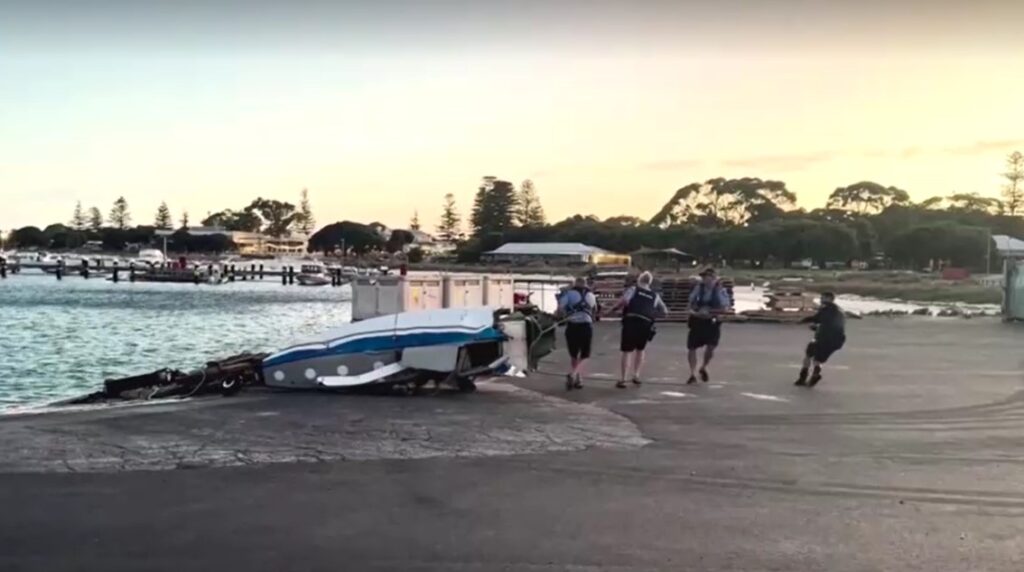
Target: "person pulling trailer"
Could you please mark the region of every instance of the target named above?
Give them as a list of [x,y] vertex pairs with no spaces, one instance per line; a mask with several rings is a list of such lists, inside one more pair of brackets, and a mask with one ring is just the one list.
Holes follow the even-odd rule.
[[585,277],[577,277],[572,288],[564,291],[559,298],[558,315],[566,321],[565,337],[570,360],[570,370],[566,376],[566,390],[582,389],[582,377],[585,361],[590,358],[592,348],[594,315],[597,307],[596,297],[588,288]]
[[[819,310],[812,316],[802,319],[800,323],[813,323],[812,327],[815,331],[814,340],[807,345],[801,370],[795,385],[799,386],[814,387],[822,380],[821,368],[835,352],[842,348],[845,343],[845,316],[843,311],[835,302],[835,295],[831,292],[824,292],[821,296],[821,304]],[[809,369],[813,363],[813,371],[808,379]]]
[[621,376],[615,387],[622,389],[627,387],[627,378],[635,385],[641,385],[640,377],[645,355],[646,346],[654,338],[656,318],[666,316],[669,310],[660,296],[652,290],[653,277],[650,272],[643,272],[637,279],[637,285],[627,289],[616,305],[612,308],[612,312],[622,311],[620,346],[621,356]]
[[[718,316],[729,310],[730,304],[728,294],[718,279],[715,269],[708,267],[700,273],[701,281],[691,292],[689,299],[690,314],[688,320],[689,331],[687,340],[688,358],[690,373],[687,384],[696,383],[698,372],[703,382],[708,382],[710,378],[707,369],[720,342],[721,334],[721,322]],[[705,348],[703,361],[698,370],[697,366],[698,360],[697,349]]]

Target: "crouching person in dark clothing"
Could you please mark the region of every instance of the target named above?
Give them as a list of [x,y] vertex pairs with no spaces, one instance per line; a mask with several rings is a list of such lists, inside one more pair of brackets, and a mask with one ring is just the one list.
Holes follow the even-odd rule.
[[[821,366],[828,361],[832,354],[842,348],[845,342],[845,317],[841,308],[835,304],[835,295],[830,292],[826,292],[821,295],[821,306],[816,314],[803,319],[802,323],[813,323],[816,331],[814,340],[807,345],[801,371],[795,385],[813,387],[822,379]],[[813,371],[808,379],[809,369],[813,364]]]

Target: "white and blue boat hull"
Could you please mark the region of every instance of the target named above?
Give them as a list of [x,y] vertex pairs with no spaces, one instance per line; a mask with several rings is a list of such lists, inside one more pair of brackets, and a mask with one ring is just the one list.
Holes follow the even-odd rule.
[[293,389],[334,388],[356,387],[376,384],[423,383],[503,373],[513,366],[524,371],[529,367],[530,332],[522,317],[501,316],[494,308],[456,308],[402,313],[351,323],[316,337],[299,342],[265,358],[262,363],[262,376],[266,386]]

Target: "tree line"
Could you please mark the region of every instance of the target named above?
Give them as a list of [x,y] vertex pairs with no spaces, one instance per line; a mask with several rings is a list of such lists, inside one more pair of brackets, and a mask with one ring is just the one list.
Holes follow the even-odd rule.
[[[127,200],[122,196],[114,201],[105,219],[98,207],[93,206],[86,210],[80,201],[76,203],[70,220],[67,224],[55,223],[41,229],[35,226],[22,227],[11,231],[8,241],[12,246],[23,248],[47,248],[60,250],[79,248],[89,242],[98,242],[104,250],[122,250],[128,245],[146,245],[154,242],[157,230],[177,230],[168,239],[168,247],[173,251],[204,252],[221,252],[235,249],[234,243],[225,235],[194,236],[189,234],[190,220],[188,212],[183,211],[175,227],[170,209],[165,201],[160,203],[151,224],[132,225],[133,217]],[[260,232],[277,238],[293,232],[311,233],[316,225],[307,190],[303,188],[298,206],[284,201],[257,198],[241,209],[228,209],[209,214],[200,222],[203,226],[223,228],[230,231]]]
[[[1001,199],[961,191],[915,203],[904,189],[866,180],[834,189],[821,209],[796,208],[797,196],[781,181],[748,177],[736,179],[716,178],[681,186],[650,219],[621,215],[603,220],[578,214],[553,224],[547,223],[535,184],[527,179],[517,187],[507,180],[487,175],[478,186],[468,218],[460,213],[453,193],[445,194],[441,216],[434,229],[436,240],[457,245],[457,257],[468,262],[506,242],[582,242],[617,252],[630,252],[643,248],[676,248],[705,261],[721,261],[736,265],[786,264],[809,259],[818,263],[864,261],[918,268],[940,259],[961,266],[981,267],[985,260],[991,233],[1024,237],[1024,156],[1018,151],[1007,156]],[[72,249],[86,240],[102,240],[105,248],[123,248],[124,243],[147,242],[155,229],[169,227],[171,215],[165,203],[159,207],[152,226],[132,227],[128,204],[123,197],[114,202],[105,225],[99,209],[77,205],[70,225],[52,225],[43,230],[28,226],[11,233],[14,245]],[[406,230],[386,232],[383,224],[348,221],[332,222],[310,235],[309,251],[360,254],[406,251],[422,225],[415,211]],[[208,214],[202,225],[281,236],[295,230],[310,234],[315,224],[305,189],[299,205],[259,197],[245,207]],[[187,233],[175,233],[176,242],[185,243]],[[187,213],[182,213],[181,228],[188,228]],[[231,244],[206,245],[228,250]],[[410,260],[423,254],[412,248]]]
[[626,254],[642,248],[677,248],[703,261],[755,266],[784,265],[809,259],[822,266],[828,263],[860,261],[918,269],[936,261],[977,268],[985,267],[992,233],[1024,237],[1024,156],[1016,151],[1007,157],[1001,199],[961,191],[915,203],[904,189],[865,180],[834,189],[824,207],[808,211],[796,206],[797,196],[781,181],[750,177],[735,179],[715,178],[682,186],[649,220],[625,215],[601,220],[596,217],[577,215],[554,224],[524,224],[518,214],[524,203],[506,182],[485,178],[477,194],[471,221],[472,233],[460,243],[459,259],[475,261],[481,254],[506,242],[580,242]]
[[[454,194],[445,194],[442,211],[433,237],[440,242],[465,246],[471,243],[473,236],[498,235],[522,228],[540,228],[545,226],[545,215],[534,183],[530,180],[523,181],[518,190],[511,182],[492,176],[483,177],[476,193],[469,221],[471,229],[469,237],[463,230],[463,218],[458,209]],[[403,251],[416,240],[412,231],[422,231],[418,213],[414,212],[407,229],[384,232],[385,226],[379,223],[365,224],[347,220],[330,224],[317,231],[310,239],[309,250],[315,252],[365,254],[377,251],[392,253]],[[415,262],[424,255],[415,247],[409,251],[409,260]]]

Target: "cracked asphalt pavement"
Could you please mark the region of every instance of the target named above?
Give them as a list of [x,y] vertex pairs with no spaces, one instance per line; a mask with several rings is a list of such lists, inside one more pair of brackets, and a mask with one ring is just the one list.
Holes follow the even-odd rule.
[[406,398],[265,393],[99,410],[0,418],[0,570],[482,570],[586,570],[1015,571],[1024,559],[1024,440],[1024,329],[992,320],[870,319],[850,323],[847,347],[830,362],[822,385],[812,391],[791,386],[808,330],[790,325],[726,325],[710,383],[686,386],[685,326],[660,326],[641,388],[614,389],[618,364],[616,324],[601,324],[585,389],[566,393],[561,384],[565,356],[553,356],[530,378],[491,385],[477,394]]

